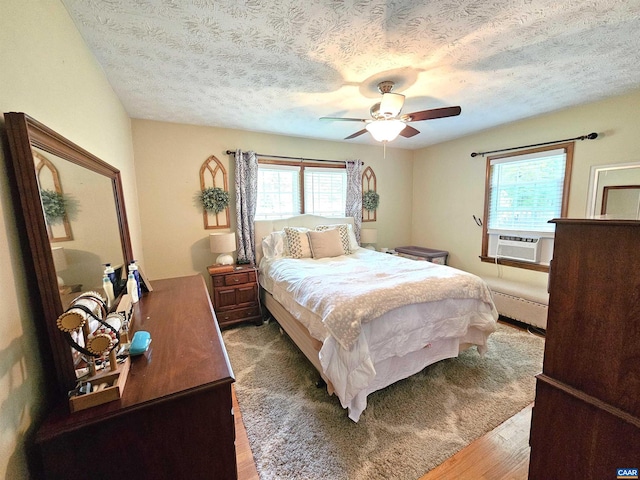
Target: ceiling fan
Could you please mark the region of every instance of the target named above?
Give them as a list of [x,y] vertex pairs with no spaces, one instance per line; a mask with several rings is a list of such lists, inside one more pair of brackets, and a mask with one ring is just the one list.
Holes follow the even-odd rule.
[[345,140],[355,138],[369,131],[376,140],[384,142],[393,140],[399,135],[408,138],[421,132],[407,124],[411,122],[456,116],[462,112],[460,106],[431,109],[405,114],[401,114],[405,96],[401,94],[392,93],[394,81],[383,81],[378,84],[378,89],[382,95],[381,101],[373,105],[370,110],[372,119],[367,119],[332,117],[321,117],[320,120],[366,122],[366,127],[345,138]]

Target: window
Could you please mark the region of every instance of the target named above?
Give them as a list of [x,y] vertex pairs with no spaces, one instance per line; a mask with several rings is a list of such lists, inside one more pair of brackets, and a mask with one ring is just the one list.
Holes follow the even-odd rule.
[[[487,181],[485,189],[485,205],[483,233],[482,260],[494,262],[497,239],[502,234],[538,237],[543,238],[542,264],[547,264],[552,252],[553,236],[555,225],[547,222],[552,219],[566,216],[573,149],[573,143],[564,144],[527,150],[512,154],[487,157]],[[534,266],[516,261],[509,261],[517,266],[539,270],[548,270],[548,266]]]
[[345,215],[346,197],[346,170],[343,165],[328,166],[281,162],[276,163],[259,160],[258,171],[258,183],[256,219],[267,219],[282,218],[303,213],[337,217]]
[[258,165],[258,187],[257,198],[256,219],[263,219],[282,218],[294,215],[300,213],[300,196],[299,167],[280,165]]

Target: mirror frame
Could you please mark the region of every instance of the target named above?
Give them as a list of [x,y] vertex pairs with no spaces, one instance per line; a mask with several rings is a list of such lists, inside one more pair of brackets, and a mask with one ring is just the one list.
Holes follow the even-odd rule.
[[4,114],[10,157],[14,177],[11,181],[19,199],[24,229],[28,238],[28,250],[26,254],[31,256],[32,265],[28,265],[27,258],[25,263],[27,275],[34,275],[39,292],[34,293],[33,301],[38,301],[42,309],[43,318],[34,320],[36,328],[43,327],[48,338],[55,369],[59,391],[66,398],[67,392],[75,387],[76,375],[70,346],[56,324],[58,316],[63,313],[63,307],[58,288],[56,273],[36,176],[33,146],[111,179],[123,256],[126,265],[134,259],[132,250],[124,200],[120,171],[24,113],[10,112]]
[[587,218],[596,218],[600,215],[601,205],[597,205],[597,199],[599,188],[600,188],[598,184],[600,175],[608,171],[632,169],[640,168],[640,162],[633,162],[629,163],[612,164],[600,165],[593,165],[590,170],[589,185],[587,197],[587,202],[585,214]]

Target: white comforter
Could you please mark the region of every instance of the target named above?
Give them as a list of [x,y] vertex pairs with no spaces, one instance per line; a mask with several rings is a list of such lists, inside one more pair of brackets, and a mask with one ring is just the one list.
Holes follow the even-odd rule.
[[[349,408],[349,416],[356,422],[366,403],[368,387],[376,377],[375,364],[394,356],[401,357],[434,342],[465,338],[470,327],[488,334],[495,330],[497,315],[489,289],[479,277],[450,267],[406,259],[359,248],[353,255],[321,259],[297,259],[283,258],[272,260],[263,259],[260,266],[262,286],[268,291],[308,328],[312,336],[323,342],[320,359],[325,374],[331,381],[344,408]],[[370,326],[371,321],[380,318]]]

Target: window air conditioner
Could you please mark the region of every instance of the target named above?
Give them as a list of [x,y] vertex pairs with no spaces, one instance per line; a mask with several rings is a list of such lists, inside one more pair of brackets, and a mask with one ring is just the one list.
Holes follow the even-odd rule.
[[497,242],[496,257],[534,263],[539,263],[540,259],[540,251],[541,239],[537,237],[525,237],[500,235]]

